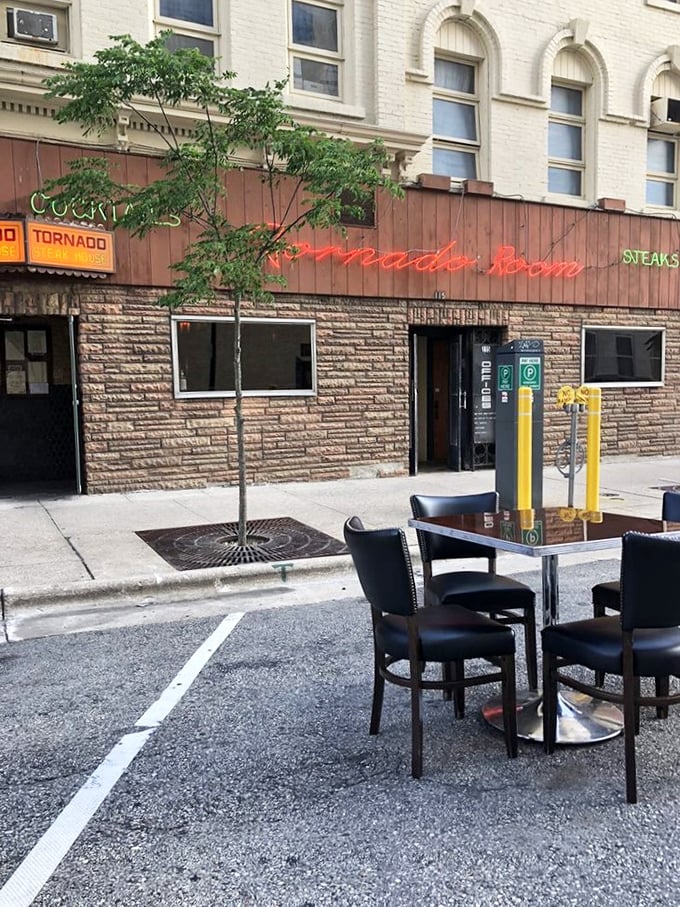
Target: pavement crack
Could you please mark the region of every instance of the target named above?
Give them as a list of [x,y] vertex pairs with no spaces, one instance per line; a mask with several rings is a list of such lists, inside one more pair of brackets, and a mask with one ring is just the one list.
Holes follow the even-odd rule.
[[0,588],[0,619],[2,623],[2,631],[5,643],[9,643],[9,636],[7,631],[6,620],[5,592],[4,588]]
[[95,577],[81,553],[72,541],[70,537],[64,535],[60,527],[44,503],[40,502],[44,511],[62,537],[82,564],[90,579],[94,580]]
[[88,575],[90,579],[95,579],[95,577],[84,558],[81,554],[77,548],[73,543],[70,537],[64,536],[65,541],[68,543],[74,553],[78,558],[82,564]]

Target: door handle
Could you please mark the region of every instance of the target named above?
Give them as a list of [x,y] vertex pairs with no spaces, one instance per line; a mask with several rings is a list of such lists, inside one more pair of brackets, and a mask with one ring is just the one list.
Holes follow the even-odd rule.
[[467,408],[467,392],[463,390],[460,395],[460,404],[462,409],[466,410]]

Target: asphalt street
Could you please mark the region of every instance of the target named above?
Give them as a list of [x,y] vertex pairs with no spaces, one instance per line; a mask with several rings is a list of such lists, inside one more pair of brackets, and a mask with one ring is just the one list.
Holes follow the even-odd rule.
[[[433,693],[425,700],[425,776],[418,782],[409,777],[409,694],[393,687],[387,688],[380,736],[368,737],[372,664],[369,610],[352,591],[330,599],[285,607],[262,607],[231,618],[234,627],[181,691],[175,678],[224,618],[216,615],[19,641],[0,647],[0,829],[0,905],[19,907],[6,899],[13,872],[28,864],[32,880],[31,850],[52,828],[94,776],[102,803],[90,817],[84,809],[68,821],[83,828],[35,895],[36,906],[91,907],[172,905],[176,907],[320,907],[347,905],[500,907],[504,905],[610,905],[618,907],[677,904],[680,845],[674,832],[680,803],[678,710],[665,722],[644,711],[638,746],[640,804],[625,804],[622,739],[587,747],[563,747],[547,758],[539,745],[522,741],[518,759],[507,760],[501,735],[483,722],[478,709],[494,688],[470,689],[466,718],[455,722],[450,705]],[[562,619],[589,614],[589,586],[618,563],[602,561],[561,568]],[[146,728],[148,736],[112,785],[111,753]],[[538,589],[538,571],[521,575]],[[57,838],[44,855],[54,862]],[[520,654],[517,678],[525,676]]]

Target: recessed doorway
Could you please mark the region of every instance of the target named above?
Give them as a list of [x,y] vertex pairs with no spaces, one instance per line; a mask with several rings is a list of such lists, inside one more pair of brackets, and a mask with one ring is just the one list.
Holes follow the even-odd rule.
[[502,328],[452,328],[411,326],[411,423],[410,470],[412,475],[423,469],[447,469],[455,471],[493,468],[495,464],[495,397],[492,376],[494,350],[502,341]]

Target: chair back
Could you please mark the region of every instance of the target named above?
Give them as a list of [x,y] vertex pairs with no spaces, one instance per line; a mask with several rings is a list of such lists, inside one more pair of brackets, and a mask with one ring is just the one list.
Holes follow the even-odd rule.
[[662,519],[667,521],[676,522],[680,522],[680,492],[668,491],[664,493],[662,503]]
[[354,563],[364,593],[371,606],[381,612],[407,616],[414,614],[417,606],[416,590],[411,563],[404,532],[397,528],[366,530],[358,516],[353,516],[346,521],[344,527],[344,537]]
[[623,536],[621,568],[621,623],[624,631],[631,631],[637,628],[660,628],[680,626],[680,538],[656,536],[630,531]]
[[[498,509],[498,496],[495,491],[468,495],[444,496],[411,495],[410,500],[412,512],[415,518],[445,516],[464,513],[496,513]],[[430,532],[416,530],[423,564],[431,561],[478,557],[487,559],[490,563],[494,561],[496,554],[495,550],[483,545]]]

